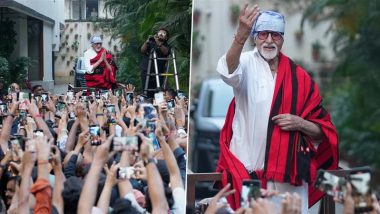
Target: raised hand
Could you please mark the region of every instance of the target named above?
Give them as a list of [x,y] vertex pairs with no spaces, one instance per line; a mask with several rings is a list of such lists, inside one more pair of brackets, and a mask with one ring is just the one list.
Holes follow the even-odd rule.
[[257,18],[259,14],[260,9],[257,4],[252,7],[248,7],[248,4],[245,4],[242,8],[240,12],[239,21],[239,25],[235,39],[240,44],[244,44],[248,38],[251,32],[252,27]]
[[222,204],[218,203],[219,201],[222,197],[226,197],[234,193],[235,192],[234,188],[233,190],[229,190],[230,186],[230,184],[227,184],[224,188],[217,193],[212,199],[205,213],[207,214],[216,213],[218,210],[227,206],[227,204]]

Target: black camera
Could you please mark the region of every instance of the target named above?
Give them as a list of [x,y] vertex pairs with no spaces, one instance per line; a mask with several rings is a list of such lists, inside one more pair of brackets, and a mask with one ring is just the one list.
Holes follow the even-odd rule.
[[151,42],[155,42],[155,40],[153,36],[152,36],[150,37],[149,38],[150,43]]

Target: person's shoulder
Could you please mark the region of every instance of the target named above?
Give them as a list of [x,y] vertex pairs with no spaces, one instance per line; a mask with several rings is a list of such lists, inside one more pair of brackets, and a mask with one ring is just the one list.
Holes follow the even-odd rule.
[[93,49],[92,48],[88,48],[88,49],[84,51],[84,55],[87,55],[93,52]]

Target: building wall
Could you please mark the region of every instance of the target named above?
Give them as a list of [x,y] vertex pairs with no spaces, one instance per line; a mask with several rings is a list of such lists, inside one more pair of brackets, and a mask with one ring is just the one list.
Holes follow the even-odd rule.
[[[200,35],[199,42],[202,52],[198,61],[192,61],[192,70],[191,74],[192,80],[192,85],[197,84],[206,77],[217,76],[216,67],[218,60],[222,55],[226,53],[232,43],[238,25],[233,25],[230,20],[230,7],[231,1],[209,0],[194,0],[193,9],[201,12],[200,20],[198,26],[193,26],[193,32],[199,31]],[[330,47],[331,35],[324,35],[330,23],[324,23],[313,29],[306,21],[304,28],[304,34],[302,43],[298,43],[294,35],[296,30],[300,29],[300,23],[303,11],[296,13],[289,13],[283,8],[277,8],[271,1],[257,0],[258,4],[262,10],[272,10],[275,8],[285,15],[286,21],[284,43],[282,51],[296,61],[300,61],[312,70],[318,70],[319,63],[315,63],[312,59],[311,54],[311,44],[318,39],[325,48],[322,51],[324,56],[327,61],[331,61],[334,57],[334,53]],[[244,48],[244,52],[250,50],[254,47],[247,42]],[[237,0],[233,2],[243,5],[243,0]]]
[[[45,88],[50,90],[54,88],[53,73],[53,65],[52,63],[53,51],[58,51],[60,39],[60,25],[64,20],[63,15],[64,1],[60,0],[14,0],[17,2],[46,17],[53,20],[43,20],[43,75],[41,81],[32,81],[32,84],[42,84]],[[23,56],[28,56],[28,52],[27,25],[27,21],[26,17],[30,16],[34,17],[34,14],[30,13],[30,11],[24,11],[18,10],[19,14],[13,20],[16,22],[15,29],[17,33],[17,42],[14,53],[12,55],[13,59]]]
[[28,7],[37,12],[54,20],[56,22],[51,24],[51,28],[53,28],[53,31],[51,31],[50,35],[45,35],[51,37],[53,43],[50,45],[55,45],[54,47],[54,51],[58,51],[57,47],[59,44],[60,39],[59,37],[60,27],[60,23],[64,23],[64,11],[62,10],[64,7],[64,1],[62,0],[15,0],[15,1]]

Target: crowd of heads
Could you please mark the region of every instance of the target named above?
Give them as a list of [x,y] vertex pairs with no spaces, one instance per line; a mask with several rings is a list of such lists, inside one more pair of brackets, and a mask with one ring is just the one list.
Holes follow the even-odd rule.
[[22,91],[16,83],[9,87],[8,93],[1,101],[0,166],[1,185],[0,190],[0,212],[23,213],[33,210],[38,213],[46,208],[55,213],[75,213],[79,210],[83,212],[110,213],[140,213],[147,212],[160,213],[164,212],[183,213],[185,202],[186,148],[187,137],[186,130],[188,107],[187,98],[180,92],[179,97],[176,90],[169,90],[156,93],[155,99],[149,99],[142,94],[137,94],[133,85],[123,86],[113,90],[101,90],[88,88],[84,90],[70,90],[62,94],[55,94],[44,90],[41,85],[34,86],[30,92]]

